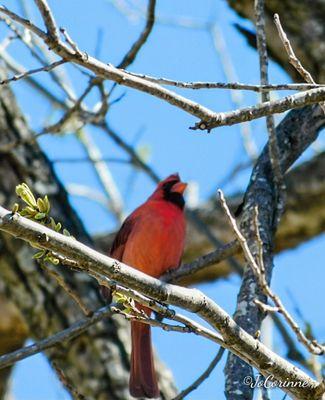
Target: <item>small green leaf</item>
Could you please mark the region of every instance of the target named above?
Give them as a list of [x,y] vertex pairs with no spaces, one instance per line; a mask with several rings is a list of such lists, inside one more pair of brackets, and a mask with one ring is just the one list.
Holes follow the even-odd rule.
[[40,212],[42,213],[46,213],[46,206],[43,200],[44,199],[38,198],[37,201],[37,206]]
[[46,251],[44,250],[42,250],[38,252],[33,255],[34,260],[35,259],[39,259],[41,258],[45,255]]
[[43,200],[45,204],[46,208],[46,213],[48,214],[50,210],[50,203],[47,195],[46,195]]
[[35,208],[37,207],[37,203],[35,198],[32,192],[29,187],[26,183],[22,183],[22,184],[16,186],[16,194],[27,204],[33,208]]
[[15,203],[12,208],[12,213],[17,213],[19,209],[19,207],[18,203]]
[[51,263],[55,265],[58,265],[60,261],[58,260],[60,259],[58,259],[49,253],[49,255],[48,253],[44,259],[44,261],[50,262]]
[[51,217],[50,218],[50,228],[54,230],[55,230],[56,226],[56,224],[55,220]]
[[27,206],[23,208],[20,213],[23,216],[25,216],[29,218],[33,218],[37,213],[37,210],[36,210],[29,206]]
[[45,218],[46,216],[46,214],[42,212],[38,213],[33,217],[37,220],[41,220]]
[[39,244],[34,243],[30,243],[31,246],[36,249],[41,249],[43,248],[38,245]]

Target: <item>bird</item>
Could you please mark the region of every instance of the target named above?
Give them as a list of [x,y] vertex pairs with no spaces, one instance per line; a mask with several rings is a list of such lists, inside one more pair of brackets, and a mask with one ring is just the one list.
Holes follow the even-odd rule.
[[[178,173],[175,173],[162,180],[148,199],[127,217],[116,236],[110,251],[110,256],[157,279],[170,269],[179,267],[184,250],[186,226],[184,211],[185,203],[183,194],[188,184],[182,182]],[[129,388],[131,396],[138,398],[159,398],[159,389],[155,370],[151,340],[151,330],[150,325],[135,321],[131,321],[131,339],[132,343]],[[150,317],[151,310],[136,303],[136,307]]]

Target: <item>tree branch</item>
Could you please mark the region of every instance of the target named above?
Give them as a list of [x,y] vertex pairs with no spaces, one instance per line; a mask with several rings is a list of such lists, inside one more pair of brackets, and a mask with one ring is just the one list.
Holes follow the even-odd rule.
[[67,340],[71,340],[80,335],[84,332],[91,326],[97,323],[107,317],[112,315],[111,306],[106,306],[94,312],[92,316],[83,319],[75,323],[70,327],[51,336],[52,337],[47,338],[28,346],[22,348],[7,354],[0,356],[0,369],[5,368],[13,364],[26,358],[41,352],[45,350],[58,345]]
[[209,378],[210,375],[221,359],[224,353],[225,349],[222,347],[220,347],[219,351],[211,362],[206,370],[188,387],[180,392],[173,400],[182,400],[192,392],[198,388],[205,380]]
[[124,69],[131,65],[135,59],[140,49],[144,45],[148,38],[153,28],[155,20],[155,14],[156,0],[148,0],[148,6],[146,20],[146,24],[144,29],[137,40],[132,46],[118,66],[118,68]]
[[191,89],[195,90],[206,89],[220,89],[241,90],[253,91],[259,93],[267,91],[292,90],[299,90],[303,91],[317,88],[325,86],[321,84],[296,83],[284,84],[275,84],[257,85],[234,82],[226,82],[228,83],[220,82],[189,82],[179,81],[161,77],[156,77],[144,74],[137,73],[126,71],[129,74],[151,82],[156,83],[161,85],[172,86],[177,87],[183,89]]
[[222,334],[224,341],[224,346],[237,355],[249,362],[263,374],[272,374],[277,379],[283,380],[287,379],[301,382],[305,382],[306,387],[284,388],[287,392],[306,400],[312,396],[316,399],[320,398],[320,386],[307,375],[268,349],[236,324],[229,315],[210,299],[198,290],[181,288],[177,286],[164,283],[124,264],[99,253],[71,238],[59,234],[41,225],[8,211],[0,207],[0,229],[17,237],[70,259],[78,263],[84,272],[99,274],[131,288],[155,300],[183,308],[183,309],[197,314]]
[[[268,144],[264,149],[252,173],[250,182],[245,195],[244,211],[242,216],[241,229],[248,243],[250,250],[254,256],[258,253],[258,247],[256,243],[256,235],[254,227],[254,210],[258,206],[259,214],[259,223],[263,245],[263,253],[267,284],[270,283],[273,266],[273,237],[277,224],[276,214],[277,206],[273,171],[269,155]],[[319,106],[304,109],[305,115],[316,116],[321,125],[312,130],[306,123],[308,118],[303,120],[299,118],[304,111],[292,111],[279,125],[276,130],[280,154],[281,171],[284,173],[316,138],[323,122],[322,111]],[[251,269],[246,267],[242,284],[238,297],[235,318],[236,322],[253,335],[259,328],[264,315],[255,303],[255,298],[264,303],[266,302],[265,296],[257,285],[255,276]],[[242,382],[243,377],[252,374],[252,370],[248,365],[244,365],[232,355],[229,355],[226,370],[227,385],[231,386],[232,398],[240,399],[244,389],[247,399],[251,398],[252,394],[247,386],[243,387]],[[303,124],[297,132],[294,127],[298,124]],[[237,376],[234,382],[233,376]],[[285,128],[290,125],[290,129]]]
[[307,105],[321,102],[325,100],[325,88],[322,87],[286,97],[280,100],[263,103],[255,106],[223,113],[217,113],[191,100],[166,89],[156,84],[132,75],[109,64],[105,64],[87,54],[77,51],[67,46],[61,41],[58,43],[52,38],[29,21],[21,17],[4,7],[0,7],[1,12],[29,29],[42,39],[47,45],[51,47],[52,51],[65,60],[75,63],[91,71],[100,78],[111,80],[119,84],[147,93],[164,101],[202,120],[196,124],[192,129],[208,130],[225,125],[230,125],[255,119],[268,115],[283,112],[293,108],[300,108]]
[[46,0],[34,0],[40,12],[44,22],[47,29],[48,34],[54,41],[59,42],[59,31],[56,23],[51,10],[49,6],[48,5]]

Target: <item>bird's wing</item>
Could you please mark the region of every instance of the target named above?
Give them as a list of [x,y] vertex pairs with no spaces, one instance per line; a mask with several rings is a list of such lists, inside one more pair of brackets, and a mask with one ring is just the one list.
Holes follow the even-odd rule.
[[137,217],[131,214],[124,222],[121,227],[115,238],[110,251],[110,256],[120,261],[122,261],[123,254],[124,252],[125,246],[132,230],[134,227]]

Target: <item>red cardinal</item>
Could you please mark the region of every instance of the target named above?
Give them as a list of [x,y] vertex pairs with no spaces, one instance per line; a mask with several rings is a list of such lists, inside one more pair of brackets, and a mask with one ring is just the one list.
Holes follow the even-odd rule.
[[[159,183],[156,189],[146,202],[139,207],[126,219],[116,237],[110,253],[111,256],[151,276],[158,278],[168,270],[179,266],[183,252],[185,237],[184,199],[183,194],[186,188],[187,184],[180,181],[179,174],[174,174]],[[132,347],[131,360],[131,370],[129,386],[130,394],[135,397],[155,398],[160,397],[154,365],[151,341],[151,331],[149,325],[134,321],[131,324]],[[140,308],[150,316],[150,310],[144,307]]]

